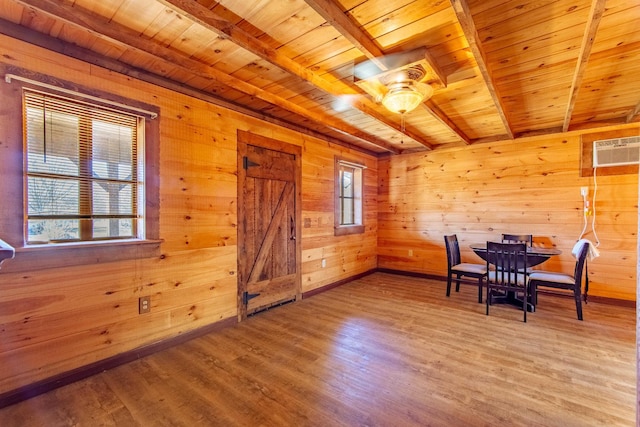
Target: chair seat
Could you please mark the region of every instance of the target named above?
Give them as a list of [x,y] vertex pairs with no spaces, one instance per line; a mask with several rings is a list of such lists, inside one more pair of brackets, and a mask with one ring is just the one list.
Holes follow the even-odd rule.
[[534,304],[537,304],[537,299],[538,287],[571,290],[572,289],[576,307],[577,319],[583,321],[581,295],[583,274],[586,262],[586,258],[592,244],[583,244],[581,240],[577,242],[572,252],[575,256],[577,252],[575,268],[573,275],[564,273],[540,270],[536,270],[529,275],[530,281],[529,283],[532,289],[532,295],[534,300]]
[[486,265],[482,264],[465,263],[461,263],[454,266],[450,269],[453,273],[462,272],[460,273],[468,274],[483,275],[487,273]]
[[575,278],[567,274],[551,272],[534,270],[529,276],[530,281],[544,282],[561,283],[559,284],[574,285],[575,283]]
[[467,263],[463,263],[460,256],[459,245],[456,234],[444,236],[447,256],[447,281],[446,296],[449,298],[452,284],[455,279],[455,291],[458,292],[461,283],[478,286],[478,302],[482,303],[482,290],[486,276],[486,266],[483,264]]
[[[517,277],[517,285],[522,286],[524,286],[524,281],[525,283],[524,277],[522,274],[518,274]],[[496,281],[496,271],[489,271],[488,276],[489,280],[494,281]],[[499,278],[502,273],[501,273],[497,275]],[[505,279],[507,277],[506,273],[505,275]],[[515,273],[514,276],[516,276]]]

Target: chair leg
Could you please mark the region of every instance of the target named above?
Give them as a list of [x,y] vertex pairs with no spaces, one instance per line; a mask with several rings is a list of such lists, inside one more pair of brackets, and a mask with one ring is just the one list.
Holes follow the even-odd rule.
[[450,295],[452,280],[451,274],[449,274],[447,280],[446,296],[449,297]]
[[580,293],[580,289],[576,289],[575,291],[574,289],[574,296],[576,304],[576,308],[578,320],[582,321],[583,320],[582,307],[581,297]]
[[482,294],[483,282],[482,278],[479,279],[478,288],[478,303],[482,303]]
[[534,307],[537,306],[537,289],[534,282],[534,284],[530,284],[531,302]]
[[456,278],[457,278],[456,282],[456,286],[455,291],[458,292],[459,292],[460,286],[460,275],[457,275]]
[[523,316],[523,320],[525,324],[527,321],[528,301],[530,297],[530,288],[528,284],[524,284],[523,301],[523,308],[522,308],[524,313]]
[[486,297],[486,315],[489,315],[489,306],[491,302],[491,294],[489,286],[487,284]]

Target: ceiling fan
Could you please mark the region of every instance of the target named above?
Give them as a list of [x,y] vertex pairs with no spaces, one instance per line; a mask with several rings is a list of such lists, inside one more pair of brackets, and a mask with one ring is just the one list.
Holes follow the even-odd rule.
[[381,57],[368,60],[354,65],[354,83],[373,98],[376,102],[380,103],[387,109],[392,112],[403,115],[415,109],[423,102],[431,97],[435,89],[446,87],[446,78],[430,56],[426,48],[420,48],[405,52],[392,53]]

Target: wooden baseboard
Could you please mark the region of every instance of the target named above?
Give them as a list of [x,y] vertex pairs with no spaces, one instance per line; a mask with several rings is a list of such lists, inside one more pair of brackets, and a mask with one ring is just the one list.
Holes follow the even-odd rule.
[[[218,330],[237,324],[237,317],[232,317],[192,331],[145,346],[66,372],[48,378],[17,389],[0,394],[0,409],[19,402],[53,390],[99,373],[133,361]],[[365,272],[361,273],[303,294],[303,299],[328,290],[376,272],[376,268]]]
[[380,268],[376,271],[386,273],[406,276],[423,278],[441,281],[448,281],[446,276],[423,273],[410,271],[397,270],[391,269]]
[[[636,301],[632,300],[628,300],[606,297],[589,295],[586,303],[591,302],[614,305],[616,306],[636,308]],[[446,282],[448,277],[444,276],[430,274],[407,271],[380,268],[377,271],[387,273],[415,277],[425,278],[429,279],[442,281]],[[573,298],[573,294],[562,294],[555,292],[540,291],[540,293],[563,297]]]
[[[232,317],[174,337],[129,351],[37,382],[23,387],[0,394],[0,409],[47,392],[63,386],[155,353],[204,335],[237,324],[237,318]],[[347,283],[364,277],[373,273],[378,272],[443,281],[447,280],[446,276],[390,269],[376,268],[338,281],[310,291],[303,293],[303,299],[316,295]],[[589,302],[594,302],[629,307],[635,307],[637,302],[597,296],[589,296]]]
[[632,308],[636,308],[636,301],[613,298],[608,297],[596,296],[589,295],[586,303],[593,302],[597,303],[608,304],[618,306]]
[[26,386],[0,394],[0,409],[80,380],[99,373],[133,361],[207,334],[237,324],[237,317],[232,317],[174,337],[141,347],[67,372],[62,373]]
[[303,293],[303,299],[310,297],[329,290],[347,283],[361,278],[374,273],[379,269],[372,269],[367,271],[332,283]]

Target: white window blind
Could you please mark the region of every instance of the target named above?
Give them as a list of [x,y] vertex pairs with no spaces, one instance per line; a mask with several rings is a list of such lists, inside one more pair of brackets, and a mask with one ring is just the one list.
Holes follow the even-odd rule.
[[142,118],[113,109],[30,90],[24,90],[24,122],[26,157],[26,215],[27,243],[46,243],[137,238],[142,216],[139,206],[143,197],[142,166],[138,161],[139,141],[144,128]]

